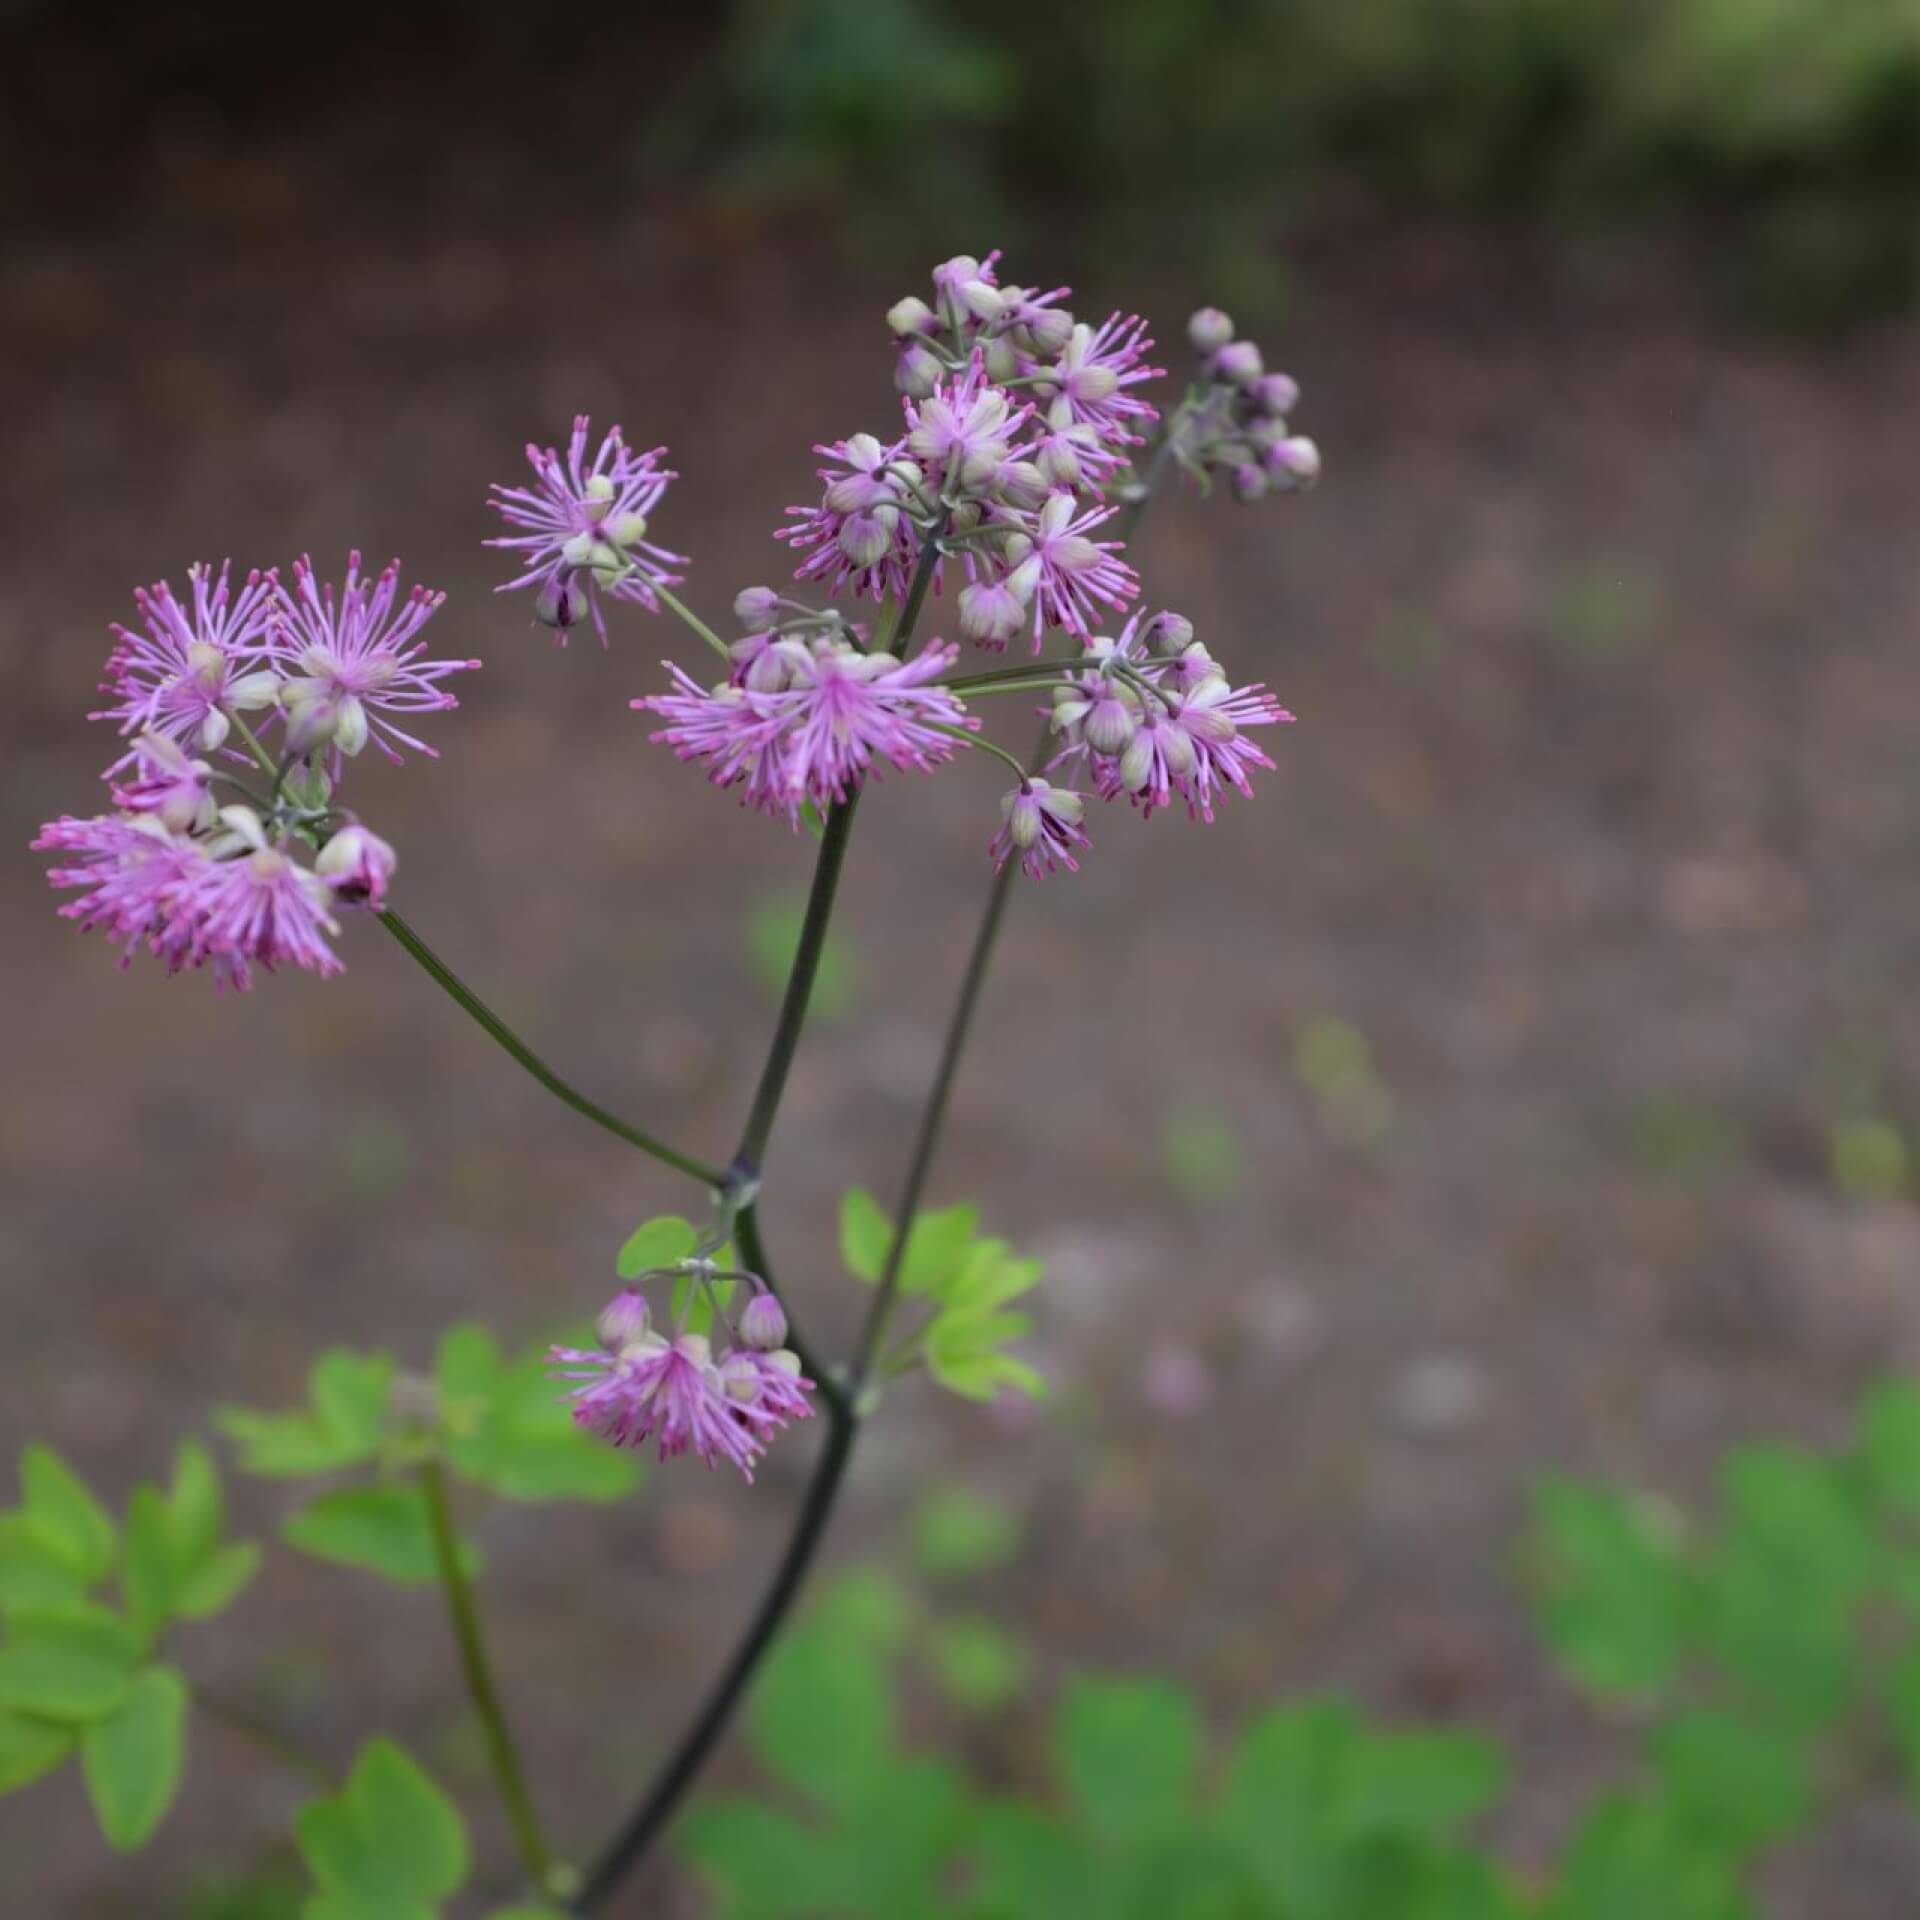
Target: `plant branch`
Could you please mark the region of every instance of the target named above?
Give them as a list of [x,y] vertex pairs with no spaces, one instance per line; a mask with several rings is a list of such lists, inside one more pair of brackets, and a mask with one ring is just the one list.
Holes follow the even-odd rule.
[[488,1655],[471,1581],[461,1562],[445,1471],[438,1459],[428,1459],[418,1470],[427,1504],[439,1574],[467,1688],[481,1724],[492,1770],[519,1852],[535,1888],[543,1894],[551,1890],[554,1863],[533,1804]]
[[829,1401],[827,1435],[786,1548],[737,1646],[695,1719],[648,1792],[591,1870],[569,1910],[582,1917],[599,1913],[667,1825],[725,1730],[768,1645],[779,1629],[808,1572],[829,1521],[852,1450],[859,1422],[846,1406]]
[[652,586],[658,598],[731,667],[733,657],[728,647],[715,631],[696,615],[665,586],[656,582]]
[[724,1174],[622,1121],[566,1082],[519,1038],[517,1034],[445,965],[404,918],[390,908],[377,915],[390,933],[450,997],[529,1074],[574,1111],[630,1145],[709,1187],[722,1186]]
[[727,1180],[743,1190],[757,1186],[771,1133],[804,1022],[824,946],[859,794],[857,789],[845,799],[833,803],[826,817],[800,933],[774,1032],[750,1112]]

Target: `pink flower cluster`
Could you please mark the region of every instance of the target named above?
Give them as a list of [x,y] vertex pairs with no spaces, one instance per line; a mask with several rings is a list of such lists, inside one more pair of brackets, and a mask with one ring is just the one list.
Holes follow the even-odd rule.
[[757,1292],[743,1313],[730,1351],[718,1355],[709,1336],[678,1329],[670,1338],[654,1330],[645,1298],[630,1288],[614,1298],[599,1320],[600,1350],[554,1347],[549,1354],[556,1376],[576,1383],[569,1390],[575,1422],[619,1447],[638,1447],[655,1438],[661,1460],[693,1451],[711,1467],[725,1461],[751,1482],[755,1465],[778,1430],[814,1412],[808,1397],[815,1384],[804,1377],[798,1356],[786,1348],[787,1320],[771,1293]]
[[[980,644],[1001,649],[1025,630],[1038,652],[1050,627],[1085,635],[1104,610],[1122,608],[1140,591],[1117,541],[1092,537],[1117,510],[1101,502],[1101,488],[1125,469],[1157,411],[1133,390],[1161,372],[1146,363],[1152,344],[1140,319],[1117,314],[1093,327],[1059,304],[1067,289],[1042,292],[999,283],[996,255],[955,257],[934,270],[934,305],[910,296],[889,311],[906,431],[888,443],[866,433],[817,448],[832,464],[819,470],[826,487],[818,506],[791,508],[794,518],[778,535],[803,556],[797,575],[835,595],[905,598],[926,539],[958,558],[966,580],[957,600],[961,632]],[[934,592],[944,586],[944,556],[931,576]]]
[[343,767],[371,742],[397,763],[403,746],[431,755],[436,751],[407,730],[414,715],[458,704],[443,682],[479,662],[429,659],[421,632],[445,597],[417,587],[402,595],[397,562],[368,579],[355,553],[339,586],[317,584],[309,560],[295,561],[290,591],[273,571],[249,573],[236,589],[230,566],[192,568],[185,602],[164,581],[135,593],[138,628],[117,627],[96,718],[115,723],[126,745],[105,775],[115,811],[51,821],[33,845],[63,858],[48,874],[53,886],[74,893],[60,913],[117,941],[127,961],[144,946],[172,971],[208,965],[220,985],[249,986],[254,969],[290,964],[327,976],[341,967],[332,947],[338,907],[381,908],[396,861],[391,847],[336,804]]
[[1275,764],[1244,730],[1289,722],[1294,718],[1259,684],[1235,689],[1183,616],[1165,611],[1144,621],[1136,614],[1115,637],[1096,636],[1086,644],[1087,665],[1054,691],[1051,726],[1063,745],[1047,770],[1084,771],[1093,790],[1107,800],[1126,797],[1147,816],[1179,795],[1192,818],[1212,821],[1215,804],[1229,788],[1251,798],[1250,769]]

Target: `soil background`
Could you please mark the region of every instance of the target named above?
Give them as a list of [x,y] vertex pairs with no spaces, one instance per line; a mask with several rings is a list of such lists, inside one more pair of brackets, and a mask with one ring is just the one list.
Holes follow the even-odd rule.
[[[1050,1261],[1042,1345],[1055,1399],[1027,1421],[900,1391],[863,1451],[830,1554],[890,1553],[928,1476],[984,1487],[1024,1514],[1029,1546],[980,1603],[1055,1661],[1175,1671],[1226,1719],[1279,1691],[1347,1687],[1381,1709],[1491,1724],[1519,1757],[1502,1835],[1521,1859],[1543,1859],[1622,1747],[1549,1671],[1513,1575],[1529,1487],[1546,1468],[1626,1478],[1696,1499],[1728,1445],[1762,1435],[1838,1438],[1862,1384],[1920,1360],[1920,1224],[1907,1200],[1847,1198],[1828,1168],[1834,1125],[1862,1113],[1920,1120],[1917,493],[1920,341],[1908,327],[1793,348],[1728,333],[1665,267],[1561,251],[1537,235],[1365,217],[1297,236],[1288,314],[1248,326],[1301,382],[1328,476],[1314,496],[1245,512],[1186,493],[1153,514],[1139,554],[1150,592],[1299,714],[1260,793],[1207,827],[1102,814],[1081,874],[1020,891],[933,1189]],[[457,1317],[524,1339],[598,1306],[630,1226],[691,1196],[519,1076],[369,923],[348,928],[344,979],[271,978],[245,998],[135,967],[56,920],[28,840],[43,819],[91,808],[108,744],[82,717],[131,587],[205,559],[336,567],[350,545],[448,590],[437,649],[485,660],[430,731],[443,759],[355,769],[355,803],[402,851],[397,898],[424,934],[553,1061],[619,1110],[723,1157],[772,1021],[745,932],[754,910],[804,889],[811,845],[742,812],[654,746],[628,703],[689,640],[637,614],[560,652],[495,585],[484,489],[584,410],[675,456],[657,537],[695,556],[687,596],[717,620],[737,587],[785,572],[769,532],[810,489],[811,444],[895,418],[882,313],[941,254],[997,236],[944,232],[894,259],[850,256],[829,218],[757,221],[713,204],[652,202],[597,156],[594,83],[476,86],[464,125],[417,72],[223,122],[182,110],[99,154],[48,151],[0,252],[0,702],[5,1096],[0,1103],[0,1456],[43,1436],[120,1491],[222,1402],[285,1403],[319,1347],[391,1345],[417,1363]],[[795,1439],[751,1488],[679,1466],[616,1511],[476,1511],[502,1664],[562,1843],[589,1851],[673,1736],[775,1553],[810,1451]],[[864,810],[844,892],[849,1003],[809,1029],[772,1153],[766,1227],[819,1344],[845,1337],[859,1302],[832,1255],[836,1196],[855,1181],[891,1191],[984,886],[998,783],[966,766],[935,781],[889,780]],[[491,1872],[505,1869],[433,1600],[280,1555],[227,1629],[192,1640],[195,1674],[282,1716],[336,1763],[375,1725],[415,1742],[467,1799]],[[238,1861],[284,1824],[300,1790],[203,1724],[185,1804],[150,1856],[108,1861],[71,1774],[0,1805],[0,1904],[67,1920],[159,1912],[208,1857]],[[1866,1806],[1775,1878],[1783,1920],[1892,1920],[1909,1912],[1920,1844],[1895,1807]],[[1067,215],[1012,272],[1147,312],[1170,349],[1207,288],[1076,258]],[[1385,1100],[1356,1137],[1295,1071],[1301,1035],[1333,1018],[1364,1034]],[[1040,1770],[1037,1715],[974,1739],[1002,1778]],[[699,1911],[664,1863],[620,1912]],[[242,1517],[270,1527],[281,1490],[244,1487]]]

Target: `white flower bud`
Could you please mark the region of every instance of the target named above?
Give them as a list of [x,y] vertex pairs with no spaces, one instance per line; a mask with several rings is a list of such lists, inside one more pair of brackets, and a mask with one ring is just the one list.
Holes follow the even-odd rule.
[[745,1345],[760,1351],[771,1351],[783,1346],[788,1334],[788,1319],[778,1300],[769,1291],[755,1294],[742,1313],[739,1325],[741,1338]]
[[936,318],[931,308],[918,297],[909,296],[897,302],[888,311],[886,317],[887,324],[892,332],[903,339],[932,332],[935,328]]
[[644,539],[648,526],[646,515],[636,512],[620,515],[610,530],[615,544],[620,547],[630,546]]
[[928,398],[937,390],[943,371],[940,360],[925,347],[916,343],[907,347],[897,355],[894,370],[894,382],[896,389],[909,398],[920,400]]
[[332,885],[335,898],[348,905],[365,905],[376,911],[381,908],[389,882],[398,862],[392,846],[362,826],[352,824],[332,835],[314,861],[315,871]]
[[1234,338],[1234,325],[1229,316],[1218,308],[1208,307],[1196,311],[1189,319],[1187,332],[1189,341],[1195,351],[1204,355],[1216,353]]
[[584,497],[588,500],[597,503],[604,503],[614,498],[616,490],[613,479],[608,474],[595,474],[588,479],[584,491]]
[[1250,387],[1261,378],[1264,368],[1259,348],[1254,342],[1242,340],[1224,345],[1213,357],[1211,365],[1213,377],[1227,384],[1243,388]]
[[763,629],[772,621],[779,608],[780,597],[772,587],[756,586],[741,590],[734,599],[733,611],[744,627],[753,630]]

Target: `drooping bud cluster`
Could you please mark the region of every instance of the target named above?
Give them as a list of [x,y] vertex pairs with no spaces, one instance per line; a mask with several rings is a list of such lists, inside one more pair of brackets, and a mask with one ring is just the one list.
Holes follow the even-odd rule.
[[649,518],[677,474],[660,465],[664,447],[637,454],[628,449],[616,424],[604,438],[590,464],[586,457],[591,420],[576,416],[565,461],[556,449],[529,444],[525,452],[538,481],[534,489],[493,486],[491,504],[507,523],[527,531],[490,540],[486,545],[517,552],[527,569],[496,591],[536,588],[535,617],[563,646],[572,627],[590,615],[603,646],[608,645],[602,595],[658,612],[658,589],[680,583],[687,559],[648,541]]
[[[644,1294],[631,1287],[615,1297],[596,1323],[602,1349],[552,1348],[549,1361],[558,1377],[575,1382],[569,1393],[576,1422],[617,1446],[638,1447],[656,1436],[662,1460],[692,1451],[712,1466],[725,1460],[751,1482],[754,1466],[775,1434],[794,1420],[810,1417],[813,1382],[804,1377],[799,1357],[786,1347],[788,1321],[777,1300],[751,1276],[742,1276],[756,1291],[741,1315],[730,1350],[719,1352],[710,1336],[676,1327],[671,1334],[656,1331]],[[686,1276],[705,1285],[710,1276],[696,1271]]]
[[414,714],[457,706],[444,681],[480,662],[427,659],[420,634],[445,597],[419,588],[401,597],[397,562],[366,580],[355,553],[340,587],[317,585],[308,559],[295,561],[291,592],[273,571],[250,573],[236,592],[230,568],[193,567],[188,604],[163,582],[135,594],[140,629],[117,628],[97,719],[115,722],[127,745],[105,775],[116,812],[50,822],[33,845],[67,857],[48,877],[77,896],[59,910],[84,928],[105,930],[129,958],[144,945],[172,970],[208,965],[220,985],[249,986],[253,968],[292,964],[324,975],[338,971],[336,907],[381,908],[396,862],[392,848],[335,803],[345,765],[371,742],[397,763],[404,747],[435,753],[404,727]]
[[1225,473],[1235,500],[1249,504],[1273,492],[1298,492],[1314,486],[1320,474],[1320,453],[1313,439],[1292,433],[1288,420],[1300,400],[1298,384],[1285,374],[1267,371],[1258,345],[1235,337],[1233,321],[1217,308],[1203,308],[1189,317],[1188,340],[1199,359],[1198,380],[1193,394],[1178,416],[1172,436],[1172,453],[1187,470],[1203,478],[1209,470]]

